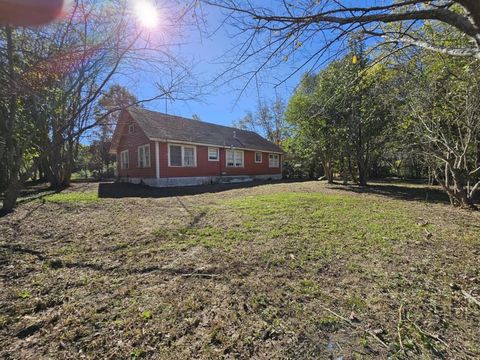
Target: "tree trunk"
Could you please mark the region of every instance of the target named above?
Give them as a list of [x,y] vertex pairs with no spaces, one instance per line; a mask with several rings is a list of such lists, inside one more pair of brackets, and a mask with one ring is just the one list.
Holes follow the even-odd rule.
[[70,186],[70,183],[74,160],[73,155],[73,151],[69,144],[65,153],[62,145],[54,148],[51,153],[48,160],[47,173],[48,182],[49,182],[52,189],[60,190]]
[[330,161],[326,161],[324,164],[325,175],[327,179],[327,183],[332,184],[333,184],[334,180],[333,177],[333,170]]
[[[447,177],[448,179],[446,172],[444,175],[445,179],[440,178],[436,169],[434,169],[434,173],[435,177],[438,182],[444,189],[447,193],[450,199],[451,204],[465,208],[474,209],[476,208],[466,189],[467,177],[464,170],[460,169],[454,167],[452,163],[448,163],[449,168],[453,184],[451,185],[446,182]],[[447,171],[447,166],[444,170]]]
[[4,118],[5,141],[6,163],[6,171],[7,177],[3,203],[1,212],[6,213],[11,212],[15,206],[20,184],[19,178],[20,164],[22,160],[19,149],[22,145],[17,142],[15,138],[15,130],[17,111],[17,91],[15,81],[14,48],[12,28],[6,25],[6,41],[8,65],[9,87],[10,96],[8,106],[8,115]]
[[469,198],[466,186],[467,183],[465,175],[463,170],[459,169],[451,169],[452,176],[454,185],[454,192],[456,200],[457,200],[462,208],[475,208],[475,207],[471,199]]
[[334,182],[333,175],[333,171],[332,164],[331,160],[328,155],[324,154],[321,154],[320,157],[322,166],[323,166],[324,171],[324,175],[326,178],[328,183],[331,184]]
[[360,186],[366,186],[367,184],[367,168],[364,159],[360,157],[357,162],[358,169],[359,181],[358,182]]
[[353,182],[357,182],[357,178],[353,167],[352,164],[352,160],[350,155],[348,155],[348,167],[351,178]]
[[16,201],[18,197],[20,188],[20,183],[17,178],[16,180],[11,179],[10,183],[8,185],[7,189],[5,190],[2,208],[0,212],[1,215],[6,214],[12,211],[16,204]]

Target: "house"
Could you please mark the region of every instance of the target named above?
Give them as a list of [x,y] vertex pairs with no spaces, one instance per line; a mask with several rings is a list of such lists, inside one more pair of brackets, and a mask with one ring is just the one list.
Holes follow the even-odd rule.
[[162,187],[196,185],[220,182],[248,181],[256,179],[281,179],[282,171],[283,151],[276,145],[254,132],[205,122],[132,107],[121,112],[112,140],[110,152],[117,155],[117,170],[120,181],[138,183],[142,182],[148,185]]

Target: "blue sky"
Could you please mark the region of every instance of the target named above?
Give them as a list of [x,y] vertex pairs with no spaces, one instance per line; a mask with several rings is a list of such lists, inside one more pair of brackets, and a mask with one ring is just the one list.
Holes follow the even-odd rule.
[[[185,28],[180,30],[179,38],[183,45],[171,49],[185,62],[191,64],[195,82],[199,85],[203,93],[196,99],[185,101],[169,101],[159,100],[147,103],[145,107],[154,110],[187,117],[196,114],[204,121],[227,125],[245,116],[247,111],[254,111],[259,101],[272,101],[278,96],[287,101],[302,75],[307,69],[298,72],[284,83],[278,86],[274,86],[282,79],[287,78],[298,66],[301,62],[300,53],[297,59],[291,59],[279,65],[260,74],[257,82],[252,82],[242,94],[240,90],[247,84],[247,77],[242,77],[227,84],[228,76],[223,78],[211,85],[212,80],[224,69],[227,57],[233,54],[229,51],[239,46],[242,42],[242,37],[230,38],[233,29],[226,26],[214,32],[224,18],[217,8],[205,8],[205,16],[207,21],[206,32],[214,35],[201,33],[195,28]],[[134,75],[129,74],[129,81],[119,81],[127,86],[140,100],[154,96],[156,92],[154,82],[159,80],[153,74],[149,73],[140,67]],[[163,27],[161,36],[167,36],[171,30]],[[310,44],[310,51],[315,48],[315,44]],[[305,47],[301,52],[308,52],[309,48]],[[160,11],[162,5],[158,3]]]

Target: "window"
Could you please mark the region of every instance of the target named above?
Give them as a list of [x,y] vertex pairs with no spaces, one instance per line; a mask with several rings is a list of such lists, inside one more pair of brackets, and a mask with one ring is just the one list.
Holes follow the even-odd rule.
[[150,167],[150,146],[148,143],[147,145],[143,145],[138,147],[138,166],[139,168],[143,168]]
[[120,152],[120,168],[123,169],[128,169],[129,167],[129,151],[127,150],[123,150],[125,151]]
[[135,128],[134,124],[130,124],[128,128],[128,132],[130,133],[134,133],[135,129]]
[[277,154],[269,154],[269,167],[273,168],[274,167],[279,167],[279,155]]
[[209,147],[208,150],[208,160],[211,161],[218,161],[219,159],[219,148],[213,148]]
[[169,154],[168,152],[169,160],[169,167],[196,167],[196,147],[192,146],[174,145],[169,145]]
[[229,167],[243,167],[244,165],[244,152],[240,150],[226,150],[226,166]]
[[195,148],[193,147],[183,147],[183,166],[190,167],[196,166],[195,165]]
[[255,152],[255,163],[261,163],[262,161],[262,153],[260,152]]
[[180,146],[174,145],[170,145],[169,148],[169,165],[172,166],[182,166],[182,147]]

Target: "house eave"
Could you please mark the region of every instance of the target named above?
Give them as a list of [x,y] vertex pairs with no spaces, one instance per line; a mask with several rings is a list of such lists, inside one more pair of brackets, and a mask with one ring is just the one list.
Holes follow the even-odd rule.
[[196,142],[191,142],[183,140],[166,139],[158,138],[151,138],[150,136],[149,140],[152,141],[156,141],[168,143],[184,144],[191,145],[204,146],[211,147],[215,147],[227,149],[233,149],[253,151],[258,151],[272,153],[280,154],[282,155],[286,153],[282,151],[270,150],[265,150],[257,148],[252,148],[242,147],[231,145],[221,145]]

